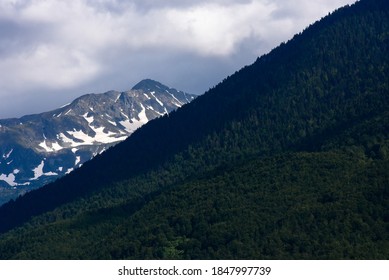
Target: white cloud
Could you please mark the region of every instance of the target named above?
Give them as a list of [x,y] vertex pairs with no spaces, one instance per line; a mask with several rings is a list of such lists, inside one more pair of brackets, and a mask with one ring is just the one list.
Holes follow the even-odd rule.
[[72,49],[64,48],[58,45],[48,45],[42,44],[33,49],[24,51],[2,60],[0,64],[0,71],[2,74],[3,87],[23,90],[24,87],[38,87],[43,85],[51,89],[71,87],[75,84],[81,83],[88,79],[92,78],[99,71],[99,66],[94,59],[90,58],[84,53],[76,49]]
[[235,51],[237,45],[243,40],[251,36],[255,35],[257,29],[268,19],[270,14],[273,9],[272,5],[265,5],[260,2],[253,2],[246,4],[233,4],[229,6],[222,6],[219,4],[206,4],[184,10],[174,9],[167,11],[166,16],[167,20],[171,25],[171,29],[173,29],[177,39],[174,43],[182,47],[204,55],[228,56]]
[[[199,63],[204,63],[204,59],[227,62],[231,70],[238,70],[249,56],[252,62],[257,56],[266,52],[330,11],[354,0],[251,0],[210,0],[175,0],[165,1],[138,0],[130,1],[108,0],[81,0],[77,1],[57,0],[1,0],[0,5],[0,70],[2,74],[0,81],[0,98],[12,94],[22,100],[24,95],[39,90],[42,96],[50,96],[50,92],[64,90],[79,91],[87,85],[107,83],[107,87],[111,87],[110,81],[114,77],[122,77],[124,72],[137,76],[147,72],[146,68],[154,67],[153,74],[158,70],[175,77],[194,76],[188,67],[201,70]],[[156,62],[175,63],[182,65],[168,68],[150,62],[152,57]],[[220,69],[221,73],[210,73],[204,76],[213,76],[218,79],[226,73],[227,69]],[[7,105],[0,105],[0,111],[7,111]],[[200,85],[206,82],[200,79],[195,83]],[[183,62],[182,57],[187,57],[189,61]],[[213,85],[205,84],[201,89]],[[189,73],[181,73],[186,68]],[[245,48],[245,53],[238,53]],[[91,87],[90,91],[98,90]]]

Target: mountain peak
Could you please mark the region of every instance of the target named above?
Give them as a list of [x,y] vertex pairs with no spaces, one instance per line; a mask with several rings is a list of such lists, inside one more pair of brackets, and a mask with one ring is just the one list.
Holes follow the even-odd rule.
[[135,85],[132,89],[133,90],[146,90],[144,91],[155,90],[168,89],[170,88],[162,84],[161,83],[151,79],[144,79]]
[[11,198],[43,185],[78,168],[85,162],[112,146],[124,140],[138,128],[150,120],[159,117],[176,109],[193,100],[195,96],[165,86],[158,82],[149,79],[142,81],[135,86],[136,90],[131,90],[124,92],[114,91],[87,94],[79,97],[67,105],[48,112],[25,116],[19,119],[0,120],[0,205]]

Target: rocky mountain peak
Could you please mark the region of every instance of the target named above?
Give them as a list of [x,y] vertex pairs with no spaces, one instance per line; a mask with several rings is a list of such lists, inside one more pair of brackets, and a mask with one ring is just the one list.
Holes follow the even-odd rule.
[[17,195],[38,187],[70,172],[106,149],[124,140],[138,128],[149,121],[172,111],[191,101],[195,96],[168,87],[158,82],[148,79],[140,82],[131,90],[123,92],[114,91],[98,94],[86,94],[76,99],[71,103],[49,112],[26,116],[19,119],[0,120],[0,204]]
[[162,84],[161,83],[151,79],[144,79],[135,85],[132,89],[133,90],[155,91],[161,91],[169,90],[170,88]]

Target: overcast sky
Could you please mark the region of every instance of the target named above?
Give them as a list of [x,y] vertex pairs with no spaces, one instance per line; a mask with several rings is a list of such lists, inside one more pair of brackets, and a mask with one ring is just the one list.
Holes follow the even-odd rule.
[[0,0],[0,118],[19,117],[26,114],[37,113],[54,109],[86,93],[101,93],[112,89],[122,91],[127,90],[144,78],[155,79],[169,86],[199,95],[245,65],[253,63],[257,57],[267,52],[333,10],[347,4],[352,4],[356,0],[131,0]]

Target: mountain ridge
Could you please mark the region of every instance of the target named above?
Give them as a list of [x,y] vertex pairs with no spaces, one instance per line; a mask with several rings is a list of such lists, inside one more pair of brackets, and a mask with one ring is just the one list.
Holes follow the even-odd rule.
[[[123,92],[111,91],[99,94],[86,94],[57,109],[39,114],[28,115],[18,118],[0,120],[0,154],[4,155],[0,161],[0,186],[4,191],[15,195],[38,187],[70,172],[106,149],[124,140],[138,128],[150,120],[172,111],[191,101],[195,96],[165,86],[158,82],[148,79],[140,82],[136,90],[135,89]],[[146,81],[149,88],[144,87]],[[151,85],[155,90],[150,90]],[[5,199],[11,198],[8,195]]]

